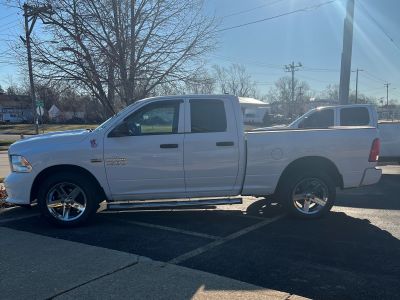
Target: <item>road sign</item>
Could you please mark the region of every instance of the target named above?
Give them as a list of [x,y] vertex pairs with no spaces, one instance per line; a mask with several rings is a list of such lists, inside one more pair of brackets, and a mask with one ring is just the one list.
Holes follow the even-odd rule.
[[40,100],[36,100],[36,106],[39,107],[43,108],[44,106],[44,102]]
[[36,110],[38,115],[41,116],[43,116],[44,112],[44,111],[43,107],[39,106],[37,106]]

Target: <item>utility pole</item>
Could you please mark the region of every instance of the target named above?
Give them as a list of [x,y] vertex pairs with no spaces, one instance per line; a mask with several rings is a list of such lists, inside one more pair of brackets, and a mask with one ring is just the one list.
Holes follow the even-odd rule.
[[35,131],[37,135],[39,133],[38,118],[36,103],[36,99],[34,83],[32,63],[31,46],[31,41],[30,36],[39,14],[47,12],[52,8],[49,6],[38,7],[36,6],[32,6],[25,3],[23,6],[24,14],[25,39],[21,37],[26,46],[27,50],[28,67],[32,104],[33,119],[35,126]]
[[355,94],[356,92],[355,97],[355,102],[357,105],[358,97],[358,85],[359,71],[363,71],[362,69],[358,69],[357,67],[356,74],[356,89]]
[[343,47],[341,61],[340,88],[339,86],[339,100],[341,104],[348,104],[349,96],[350,75],[351,69],[352,50],[353,36],[354,7],[355,0],[347,0],[347,8],[346,17],[344,22],[343,43]]
[[391,84],[392,83],[387,83],[383,85],[386,87],[386,108],[388,108],[389,102],[389,87]]
[[[292,106],[294,103],[294,78],[295,72],[299,70],[302,66],[303,65],[299,62],[296,66],[294,62],[293,62],[289,65],[285,65],[285,72],[291,72],[291,102]],[[290,104],[289,106],[289,110],[290,118],[292,115],[292,108]]]

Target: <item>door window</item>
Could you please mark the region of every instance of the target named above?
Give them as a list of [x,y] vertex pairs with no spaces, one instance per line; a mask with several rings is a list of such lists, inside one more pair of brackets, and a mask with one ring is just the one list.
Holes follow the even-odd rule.
[[334,113],[333,109],[323,109],[317,111],[306,117],[303,121],[299,123],[299,128],[327,128],[333,126],[334,126]]
[[368,109],[365,107],[352,107],[348,108],[342,108],[340,114],[340,124],[343,126],[361,126],[368,125],[370,121]]
[[193,100],[190,100],[191,122],[191,132],[194,133],[217,132],[225,132],[227,129],[227,125],[226,114],[224,105],[223,101],[219,100],[212,100],[197,99]]
[[172,101],[168,100],[149,104],[128,116],[123,123],[118,126],[112,131],[110,135],[115,137],[124,136],[155,135],[168,134],[175,134],[178,132],[179,110],[180,101]]

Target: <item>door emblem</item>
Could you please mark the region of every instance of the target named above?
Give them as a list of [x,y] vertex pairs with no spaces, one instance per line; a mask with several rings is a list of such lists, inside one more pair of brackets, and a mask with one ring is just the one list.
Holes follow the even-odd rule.
[[107,158],[106,161],[106,165],[113,166],[119,166],[126,165],[127,163],[127,158]]
[[96,139],[91,139],[90,142],[92,148],[96,148],[98,146],[97,143]]

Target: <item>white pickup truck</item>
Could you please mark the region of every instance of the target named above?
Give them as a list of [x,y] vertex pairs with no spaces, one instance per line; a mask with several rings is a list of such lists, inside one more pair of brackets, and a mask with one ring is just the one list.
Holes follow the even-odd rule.
[[328,212],[334,203],[336,188],[349,188],[373,184],[379,181],[382,172],[375,167],[379,152],[379,142],[377,129],[369,126],[355,128],[244,132],[242,114],[237,97],[226,95],[206,95],[186,96],[156,97],[135,102],[93,130],[79,130],[45,134],[18,141],[9,147],[11,173],[4,182],[8,195],[7,202],[23,205],[28,205],[36,200],[43,216],[51,222],[59,225],[70,226],[83,223],[97,211],[100,202],[106,200],[109,209],[126,209],[137,207],[231,204],[240,202],[238,195],[262,196],[275,194],[281,203],[294,215],[306,218],[318,217]]
[[290,124],[286,126],[281,126],[258,128],[254,131],[293,129],[318,129],[340,126],[368,126],[377,127],[379,131],[381,146],[379,161],[400,162],[400,122],[378,121],[378,117],[374,106],[369,104],[355,104],[353,105],[344,105],[320,107],[311,110],[298,118]]

